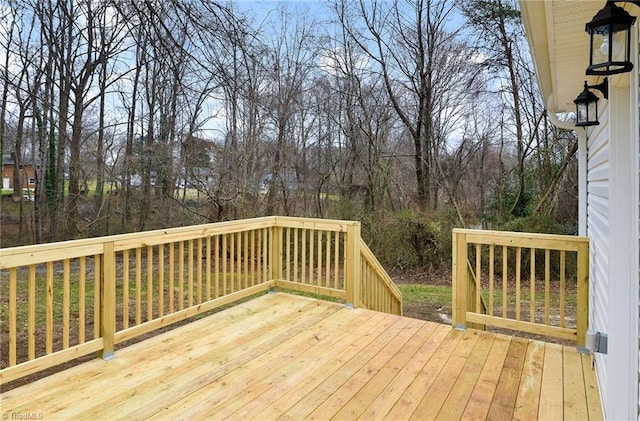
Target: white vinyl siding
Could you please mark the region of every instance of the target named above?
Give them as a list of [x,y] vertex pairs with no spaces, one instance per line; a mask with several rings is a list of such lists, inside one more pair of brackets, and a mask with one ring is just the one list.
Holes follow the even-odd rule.
[[[601,124],[588,130],[587,150],[587,234],[590,238],[590,298],[589,309],[590,315],[590,329],[608,333],[608,315],[607,311],[608,299],[609,261],[609,238],[610,234],[609,213],[609,148],[608,109],[603,109],[600,113],[599,120]],[[596,353],[598,376],[600,384],[607,384],[606,359]],[[602,398],[606,402],[606,388],[601,388]]]

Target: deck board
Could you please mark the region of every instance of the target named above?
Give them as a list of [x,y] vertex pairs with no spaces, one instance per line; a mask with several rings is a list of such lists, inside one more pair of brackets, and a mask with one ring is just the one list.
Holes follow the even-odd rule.
[[519,338],[514,338],[511,342],[509,349],[507,353],[495,393],[486,419],[499,421],[512,418],[522,373],[527,350],[530,341]]
[[531,342],[526,356],[524,362],[522,375],[517,395],[513,416],[513,420],[519,420],[526,421],[537,417],[540,395],[540,391],[542,379],[542,371],[544,359],[544,344],[541,342]]
[[551,419],[574,418],[600,420],[602,416],[595,376],[588,357],[579,354],[572,348],[473,330],[459,331],[444,325],[359,309],[349,309],[340,304],[280,293],[262,296],[131,346],[117,350],[115,359],[107,362],[97,359],[1,394],[2,414],[41,413],[45,419],[178,419],[197,418],[242,420],[299,419],[373,420],[382,419]]
[[563,419],[563,397],[564,393],[563,382],[562,349],[561,345],[551,344],[547,344],[545,347],[544,366],[541,389],[540,402],[538,410],[538,419]]
[[462,419],[469,420],[483,420],[487,417],[499,380],[504,360],[506,356],[511,343],[511,337],[503,335],[496,335],[487,359],[474,387],[472,394],[467,402],[462,415]]
[[421,349],[424,344],[435,331],[436,325],[423,324],[413,337],[404,346],[397,348],[395,353],[386,365],[385,365],[336,413],[335,418],[340,419],[356,419],[361,416],[366,409],[371,406],[378,396],[383,395],[383,391],[389,384],[402,370],[416,354],[418,349]]
[[453,419],[461,419],[465,406],[458,404],[461,402],[468,402],[484,366],[495,339],[494,335],[479,335],[478,340],[468,359],[466,360],[462,371],[456,381],[436,418],[445,421]]
[[413,418],[423,420],[432,419],[441,409],[449,393],[453,388],[481,335],[479,331],[473,330],[467,330],[453,353],[436,378],[428,391],[423,397],[412,415]]

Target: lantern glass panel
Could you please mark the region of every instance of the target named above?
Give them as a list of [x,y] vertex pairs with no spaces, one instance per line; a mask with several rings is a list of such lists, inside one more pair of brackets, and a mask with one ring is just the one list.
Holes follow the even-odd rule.
[[577,123],[579,124],[588,122],[589,113],[589,109],[588,104],[577,104]]
[[598,124],[597,117],[597,102],[593,101],[594,102],[580,103],[576,104],[576,126],[590,126]]
[[595,29],[592,33],[592,64],[603,63],[608,61],[609,47],[609,25],[604,25]]
[[628,39],[628,31],[618,31],[620,32],[613,33],[611,38],[613,42],[613,45],[611,49],[612,53],[612,62],[624,62],[628,59],[625,53],[628,51],[628,47],[627,43]]

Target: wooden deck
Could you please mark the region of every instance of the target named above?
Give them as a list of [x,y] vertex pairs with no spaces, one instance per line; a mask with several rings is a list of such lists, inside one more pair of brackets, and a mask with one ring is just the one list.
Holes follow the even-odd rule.
[[33,413],[41,419],[258,419],[342,419],[346,420],[509,419],[602,419],[598,391],[590,357],[578,354],[573,348],[473,330],[461,331],[439,324],[360,309],[349,309],[339,304],[280,293],[265,295],[115,352],[117,357],[109,361],[97,359],[1,394],[1,411],[5,420]]

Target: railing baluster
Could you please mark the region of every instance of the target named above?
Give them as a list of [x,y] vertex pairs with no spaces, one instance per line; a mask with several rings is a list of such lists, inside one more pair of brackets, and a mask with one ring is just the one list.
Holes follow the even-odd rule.
[[94,257],[94,316],[93,320],[94,324],[94,339],[98,339],[100,336],[101,316],[101,312],[100,310],[102,302],[101,292],[102,288],[103,281],[102,276],[102,268],[101,261],[102,255],[96,254]]
[[338,288],[339,282],[339,266],[340,260],[339,262],[340,250],[340,237],[341,237],[340,233],[336,232],[334,240],[335,241],[334,248],[334,269],[333,288]]
[[70,259],[63,259],[63,304],[62,308],[63,316],[63,324],[62,347],[63,349],[67,349],[69,347],[70,335]]
[[152,320],[153,318],[153,253],[153,246],[146,246],[146,255],[147,277],[147,292],[146,296],[147,306],[147,321]]
[[521,247],[516,247],[516,275],[515,273],[516,281],[516,320],[521,320]]
[[565,328],[565,302],[566,280],[566,253],[563,249],[560,253],[560,299],[559,297],[560,303],[560,326]]
[[249,285],[249,232],[245,231],[243,234],[243,247],[244,259],[243,280],[243,288],[247,288]]
[[317,266],[317,277],[316,284],[319,286],[323,285],[322,284],[322,243],[323,231],[318,231],[317,248],[317,260],[316,258]]
[[550,250],[546,248],[545,253],[545,324],[548,325],[550,324]]
[[212,248],[211,240],[211,236],[206,237],[206,263],[205,261],[206,269],[205,273],[206,279],[206,296],[207,300],[211,300],[211,246]]
[[229,250],[228,254],[229,264],[229,280],[228,278],[230,292],[233,293],[235,290],[235,235],[230,233],[229,238]]
[[169,245],[169,258],[168,256],[169,264],[168,270],[169,272],[168,293],[168,297],[169,313],[174,313],[175,303],[174,289],[175,279],[175,246],[174,242],[170,242]]
[[17,362],[17,269],[12,267],[9,271],[9,349],[9,366],[14,366]]
[[481,313],[481,278],[482,274],[481,267],[482,264],[481,259],[481,245],[476,243],[476,255],[475,278],[475,283],[476,287],[475,294],[475,312]]
[[306,272],[307,268],[306,263],[307,249],[306,244],[307,230],[302,228],[301,233],[302,238],[301,251],[302,255],[301,268],[301,281],[303,284],[306,283]]
[[347,284],[346,280],[347,276],[346,270],[347,262],[347,248],[349,247],[348,240],[348,232],[345,232],[343,237],[343,241],[342,245],[343,247],[342,254],[343,272],[343,288],[346,289],[346,284]]
[[532,247],[530,250],[530,322],[533,323],[535,322],[535,290],[536,292],[535,283],[535,268],[536,264],[535,254],[536,249]]
[[160,244],[158,247],[158,305],[157,303],[158,311],[158,317],[160,318],[164,316],[164,305],[165,275],[165,263],[164,248],[164,244]]
[[203,278],[202,280],[203,274],[202,268],[203,250],[203,246],[202,239],[199,237],[197,245],[198,246],[197,251],[196,261],[197,265],[197,304],[202,303],[203,293]]
[[214,243],[214,298],[219,298],[220,294],[220,235],[216,235]]
[[241,281],[242,276],[242,258],[241,254],[242,248],[242,237],[239,231],[236,235],[237,239],[236,244],[236,262],[237,274],[236,278],[237,291],[242,289]]
[[508,270],[508,250],[507,246],[502,246],[502,317],[507,319],[508,315]]
[[188,295],[187,299],[188,307],[193,306],[194,298],[194,245],[193,240],[188,240],[188,268],[187,266],[188,274]]
[[122,329],[127,329],[129,326],[129,267],[130,263],[129,258],[129,249],[123,250],[123,280],[122,303],[123,307],[122,324]]
[[250,285],[252,286],[256,285],[256,266],[257,262],[256,243],[256,230],[251,230],[251,243],[250,247],[251,251],[251,263],[250,278],[251,280]]
[[[28,281],[29,285],[28,300],[29,304],[28,315],[28,357],[30,360],[36,358],[35,346],[36,324],[36,266],[32,264],[33,265],[29,265]],[[82,313],[80,320],[84,322],[84,316]],[[84,332],[82,332],[82,339],[84,335]],[[10,299],[10,302],[15,301]]]
[[185,250],[184,245],[184,241],[179,241],[178,254],[178,309],[181,310],[184,308],[184,258],[185,258],[184,254]]
[[489,308],[488,314],[493,317],[494,313],[494,286],[495,276],[494,269],[495,261],[494,263],[495,255],[495,247],[492,243],[489,247]]
[[225,296],[227,295],[227,283],[228,279],[227,268],[227,258],[228,254],[227,245],[227,234],[223,234],[222,237],[222,274],[221,272],[222,278],[222,295]]
[[135,319],[136,325],[141,324],[142,320],[142,284],[142,250],[138,247],[136,250],[136,272],[135,276],[136,288],[136,293],[135,312],[136,310]]
[[283,249],[284,247],[284,280],[288,281],[292,280],[291,275],[291,267],[292,263],[291,258],[291,229],[292,228],[288,227],[283,228],[284,238]]
[[269,253],[270,253],[269,249],[270,233],[268,228],[263,228],[262,231],[263,235],[262,236],[263,245],[262,249],[263,269],[263,275],[262,279],[264,283],[269,280],[268,273],[269,269]]
[[298,268],[299,248],[299,230],[298,228],[294,228],[294,236],[293,263],[294,264],[293,271],[293,281],[297,283],[299,280]]
[[379,304],[378,298],[380,294],[380,285],[379,283],[374,281],[375,276],[374,275],[371,269],[371,267],[368,268],[369,272],[369,279],[370,279],[373,286],[371,300],[374,310]]
[[[326,252],[325,269],[325,278],[324,287],[330,287],[331,277],[331,268],[330,264],[331,252],[331,240],[332,232],[327,230],[326,235],[326,249],[325,254]],[[334,233],[335,236],[338,233]]]
[[47,262],[47,275],[46,308],[46,354],[49,354],[53,352],[53,326],[54,304],[53,297],[54,275],[54,262],[50,261],[52,262]]
[[315,253],[314,242],[315,234],[315,230],[309,230],[309,246],[308,250],[309,258],[308,266],[309,276],[309,284],[314,285],[314,267],[315,261],[314,257]]

